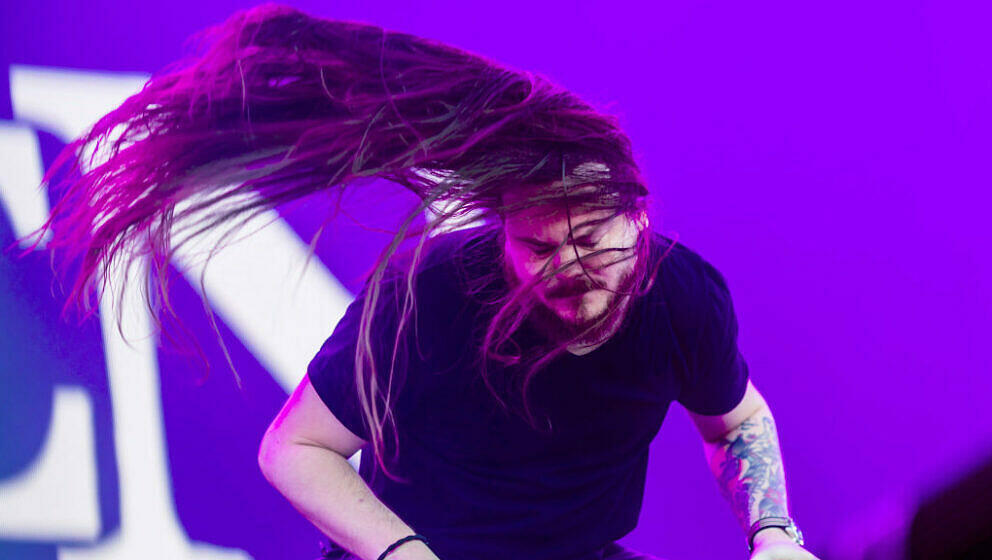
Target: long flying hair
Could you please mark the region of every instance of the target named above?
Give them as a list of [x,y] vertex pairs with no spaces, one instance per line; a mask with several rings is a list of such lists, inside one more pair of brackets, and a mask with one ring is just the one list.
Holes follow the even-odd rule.
[[[629,140],[614,117],[602,114],[570,92],[533,73],[516,70],[435,41],[366,24],[317,18],[285,6],[269,4],[239,12],[196,36],[194,53],[153,75],[143,88],[65,148],[45,175],[46,184],[65,171],[70,180],[44,229],[50,230],[49,248],[65,252],[64,262],[79,264],[68,302],[92,311],[114,267],[148,263],[144,297],[153,311],[174,313],[168,302],[168,265],[177,250],[207,231],[223,227],[232,232],[258,214],[314,193],[331,194],[378,177],[398,184],[415,194],[419,203],[403,218],[368,278],[355,358],[358,393],[377,459],[383,471],[384,429],[394,421],[390,401],[395,352],[386,377],[378,377],[371,334],[383,278],[394,254],[405,240],[419,237],[407,274],[397,344],[413,310],[415,269],[426,240],[433,234],[477,218],[495,224],[517,209],[548,203],[565,209],[604,208],[633,217],[644,211],[647,189],[633,158]],[[508,342],[529,311],[531,285],[521,285],[500,300],[486,333],[481,355],[498,362],[530,364],[524,383],[569,343],[529,356],[509,348]],[[619,250],[618,260],[647,255],[647,235],[642,232],[633,250]],[[644,258],[636,258],[638,280],[652,276]],[[506,203],[507,194],[515,190],[527,195],[514,205]],[[418,227],[416,219],[431,209],[436,219]],[[547,276],[560,272],[546,265]],[[559,188],[545,188],[557,179]]]

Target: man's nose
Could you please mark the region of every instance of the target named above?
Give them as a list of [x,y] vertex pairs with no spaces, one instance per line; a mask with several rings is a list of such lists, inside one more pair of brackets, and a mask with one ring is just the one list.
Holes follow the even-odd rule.
[[566,244],[554,255],[552,263],[556,270],[567,264],[572,263],[565,271],[570,271],[573,266],[577,266],[577,260],[584,259],[590,250],[586,249],[570,244]]

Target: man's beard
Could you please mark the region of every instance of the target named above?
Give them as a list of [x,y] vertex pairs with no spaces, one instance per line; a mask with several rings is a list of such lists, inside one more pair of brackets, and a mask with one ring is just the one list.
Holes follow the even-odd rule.
[[[571,341],[577,344],[590,344],[598,342],[618,327],[625,316],[631,299],[628,295],[632,290],[635,279],[634,269],[629,269],[621,278],[617,288],[613,292],[608,292],[606,306],[597,315],[584,317],[577,316],[572,320],[563,318],[543,300],[535,296],[528,319],[538,330],[543,335],[556,345]],[[597,284],[587,277],[583,276],[558,285],[544,296],[550,298],[576,296],[597,288]],[[577,305],[580,300],[576,298]]]

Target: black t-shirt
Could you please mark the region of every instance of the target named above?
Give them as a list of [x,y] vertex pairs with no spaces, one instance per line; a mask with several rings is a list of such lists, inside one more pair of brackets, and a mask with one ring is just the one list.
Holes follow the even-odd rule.
[[[468,294],[469,281],[499,265],[500,248],[493,232],[459,231],[436,237],[417,274],[415,312],[405,333],[417,333],[399,342],[393,398],[400,452],[386,464],[409,483],[395,481],[382,474],[367,445],[359,472],[379,499],[415,530],[426,536],[441,560],[592,560],[597,550],[629,533],[636,525],[642,502],[649,448],[673,399],[694,412],[712,415],[727,413],[743,399],[749,370],[737,346],[737,321],[724,277],[695,252],[657,233],[651,233],[651,252],[657,258],[668,248],[649,291],[633,301],[621,328],[604,344],[582,357],[565,352],[537,374],[530,387],[529,400],[550,430],[534,430],[519,416],[502,410],[478,373],[480,338],[489,316],[487,300],[506,286],[501,279]],[[314,388],[333,414],[351,431],[369,442],[355,388],[354,360],[358,323],[366,290],[361,292],[310,364],[308,374]],[[378,375],[382,382],[393,352],[402,280],[384,282],[372,328]]]

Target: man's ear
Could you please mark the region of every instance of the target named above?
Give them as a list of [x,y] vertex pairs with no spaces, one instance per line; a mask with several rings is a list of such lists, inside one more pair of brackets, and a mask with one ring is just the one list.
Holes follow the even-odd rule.
[[634,221],[639,232],[646,230],[650,225],[650,220],[648,214],[646,210],[640,210],[636,216]]

